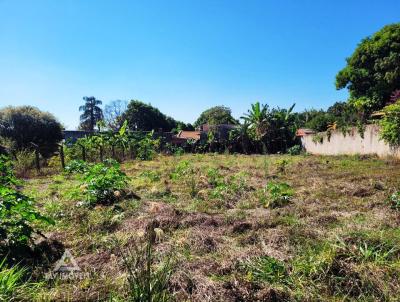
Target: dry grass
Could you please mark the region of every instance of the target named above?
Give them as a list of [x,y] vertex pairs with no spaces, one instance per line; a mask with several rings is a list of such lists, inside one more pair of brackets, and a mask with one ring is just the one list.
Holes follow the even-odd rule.
[[[104,300],[125,301],[126,297],[126,275],[118,250],[131,247],[137,238],[143,236],[149,223],[153,222],[162,233],[155,246],[157,255],[173,254],[175,263],[169,289],[178,301],[396,301],[400,295],[399,275],[400,271],[400,215],[386,203],[389,194],[400,188],[400,165],[397,161],[354,157],[274,156],[208,155],[160,156],[152,161],[137,161],[124,163],[122,167],[131,178],[130,189],[140,196],[141,200],[126,200],[112,206],[100,206],[90,210],[75,206],[82,196],[74,178],[59,175],[28,180],[24,189],[35,197],[45,212],[57,221],[56,226],[47,229],[47,236],[71,250],[81,268],[90,273],[90,277],[79,281],[50,281],[36,295],[37,300],[47,301],[93,301]],[[264,187],[270,181],[287,183],[296,191],[289,204],[272,209],[264,207],[261,198]],[[191,168],[181,172],[176,169],[185,160]],[[35,273],[39,280],[47,268],[39,268]],[[282,171],[282,158],[289,162]],[[277,268],[285,273],[276,274]]]

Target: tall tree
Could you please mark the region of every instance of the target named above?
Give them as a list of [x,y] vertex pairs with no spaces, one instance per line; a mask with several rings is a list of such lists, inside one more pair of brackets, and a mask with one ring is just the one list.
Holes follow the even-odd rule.
[[340,71],[336,77],[336,89],[348,88],[350,95],[350,101],[358,110],[362,110],[364,114],[361,118],[366,118],[371,112],[382,109],[389,101],[391,93],[400,87],[400,23],[388,25],[370,37],[363,39],[354,52],[347,60],[347,66]]
[[194,125],[196,127],[200,126],[204,124],[214,125],[223,124],[237,124],[238,122],[232,117],[231,110],[230,108],[223,106],[215,106],[204,111],[195,122]]
[[101,108],[98,106],[102,104],[102,101],[98,100],[94,97],[93,96],[89,97],[84,96],[83,99],[85,102],[85,104],[79,107],[79,111],[83,112],[81,116],[80,117],[81,124],[80,125],[80,129],[84,130],[93,131],[95,126],[97,122],[103,119],[103,112]]

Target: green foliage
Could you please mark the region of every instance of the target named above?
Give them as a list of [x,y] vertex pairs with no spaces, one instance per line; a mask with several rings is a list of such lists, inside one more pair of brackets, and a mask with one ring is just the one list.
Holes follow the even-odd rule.
[[223,183],[223,178],[219,172],[218,169],[214,168],[209,168],[206,173],[207,173],[208,182],[212,187],[216,187],[219,185]]
[[300,145],[296,145],[294,146],[290,147],[292,148],[287,149],[287,153],[291,155],[297,155],[301,154],[302,150],[302,146]]
[[133,249],[129,249],[125,252],[122,253],[124,263],[128,276],[128,297],[126,301],[138,302],[142,301],[163,302],[172,301],[172,296],[168,290],[168,285],[172,272],[173,265],[170,257],[167,256],[160,260],[157,259],[154,252],[155,231],[151,228],[150,233],[146,237],[146,241],[134,245]]
[[17,180],[14,175],[13,170],[13,165],[10,159],[5,155],[0,155],[0,186],[6,186],[8,187],[17,184]]
[[280,159],[276,161],[277,172],[282,174],[286,173],[286,169],[289,164],[289,161],[286,159]]
[[87,204],[92,206],[100,203],[103,204],[111,204],[118,198],[121,193],[119,190],[123,190],[126,186],[129,179],[124,172],[121,171],[119,165],[114,165],[108,166],[104,164],[101,163],[90,166],[88,170],[85,174],[83,178],[83,185],[80,187],[83,189],[86,196],[86,200]]
[[184,160],[179,162],[178,163],[174,170],[170,175],[170,178],[173,180],[179,180],[186,176],[189,172],[191,168],[191,165],[189,161],[188,160]]
[[154,158],[156,154],[156,150],[158,149],[160,142],[158,139],[154,139],[153,136],[153,132],[151,132],[147,134],[146,133],[145,137],[138,142],[137,155],[138,158],[142,160],[150,160]]
[[3,259],[0,263],[0,302],[13,301],[28,300],[28,296],[31,291],[38,285],[30,282],[26,280],[25,276],[28,270],[20,267],[16,265],[10,268],[6,266],[6,259]]
[[395,103],[387,106],[383,108],[384,117],[380,121],[380,137],[388,144],[393,147],[400,147],[400,99]]
[[400,210],[400,191],[398,191],[394,193],[388,198],[388,201],[391,207],[392,208],[396,210]]
[[188,186],[190,196],[193,197],[197,196],[198,191],[197,184],[196,169],[191,165],[189,161],[185,160],[184,161],[180,161],[176,166],[174,170],[170,175],[170,178],[175,181],[177,181],[182,180],[182,181],[187,188]]
[[11,249],[27,246],[30,242],[33,234],[38,232],[34,229],[34,225],[41,222],[49,224],[53,223],[53,221],[43,216],[35,209],[33,200],[15,189],[17,182],[12,170],[12,165],[7,157],[1,155],[0,160],[0,217],[0,254],[3,254],[2,248]]
[[0,110],[0,137],[2,138],[9,139],[12,143],[12,150],[17,151],[27,149],[32,149],[31,141],[32,142],[39,146],[40,153],[46,157],[50,156],[58,148],[57,144],[62,138],[62,126],[52,114],[41,111],[35,107],[27,106],[14,107],[10,106]]
[[250,281],[265,282],[272,284],[288,284],[288,273],[286,267],[284,263],[272,257],[268,256],[262,256],[246,261],[241,265],[247,273],[247,277]]
[[354,52],[347,60],[347,66],[338,73],[336,77],[336,85],[337,89],[348,88],[351,100],[356,100],[366,113],[382,109],[393,91],[399,88],[400,76],[398,70],[400,66],[400,23],[387,25],[370,37],[363,39]]
[[67,174],[80,173],[84,173],[88,171],[89,167],[88,163],[82,160],[72,160],[66,165],[65,170],[65,171]]
[[123,119],[128,120],[129,129],[137,131],[149,131],[162,129],[164,131],[170,131],[178,126],[178,122],[162,113],[156,108],[148,104],[135,100],[131,100],[128,105],[126,110],[123,115]]
[[260,200],[264,205],[265,207],[269,207],[274,208],[283,206],[287,204],[291,201],[294,194],[294,191],[291,186],[286,183],[274,182],[269,182],[266,187],[262,191],[260,196]]
[[194,124],[194,127],[198,127],[205,124],[211,125],[228,124],[237,124],[237,121],[232,117],[231,110],[230,108],[223,106],[217,106],[210,108],[201,113],[201,114]]

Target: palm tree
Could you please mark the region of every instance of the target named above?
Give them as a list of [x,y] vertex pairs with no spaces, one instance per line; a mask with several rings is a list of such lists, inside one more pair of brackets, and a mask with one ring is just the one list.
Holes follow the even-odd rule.
[[98,106],[102,104],[102,100],[97,100],[96,98],[92,96],[93,97],[83,97],[85,104],[79,107],[79,111],[83,111],[83,113],[80,117],[81,122],[81,126],[80,127],[85,130],[88,130],[93,131],[95,126],[97,122],[103,119],[103,113],[102,109]]
[[248,123],[250,129],[254,129],[255,139],[259,141],[261,141],[266,134],[267,134],[269,121],[268,123],[268,119],[269,111],[268,105],[262,105],[258,102],[255,102],[257,103],[251,105],[251,109],[242,117],[241,117],[244,121]]

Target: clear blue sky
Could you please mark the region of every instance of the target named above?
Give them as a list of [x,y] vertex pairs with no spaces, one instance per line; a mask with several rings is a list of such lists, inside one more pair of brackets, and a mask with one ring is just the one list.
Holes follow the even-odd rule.
[[193,122],[203,110],[214,105],[225,105],[231,108],[235,117],[240,117],[255,100],[275,106],[286,107],[296,102],[298,111],[307,108],[326,108],[333,102],[347,99],[347,91],[336,91],[334,85],[335,74],[345,65],[345,58],[351,54],[359,41],[387,24],[400,21],[400,0],[367,0],[312,0],[241,1],[229,0],[142,1],[58,0],[0,0],[0,106],[30,104],[55,114],[68,129],[76,128],[79,120],[78,106],[82,103],[82,96],[95,96],[105,103],[117,99],[138,99],[155,106],[168,115],[185,122]]

